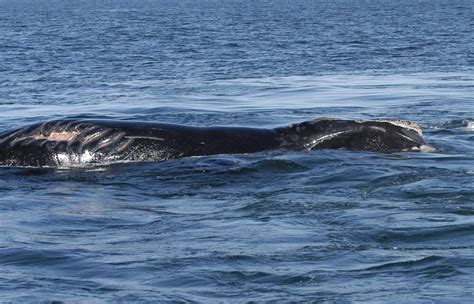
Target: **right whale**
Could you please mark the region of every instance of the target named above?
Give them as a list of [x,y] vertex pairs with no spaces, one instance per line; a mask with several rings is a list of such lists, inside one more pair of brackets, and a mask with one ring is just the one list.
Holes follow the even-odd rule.
[[87,164],[108,164],[118,162],[132,162],[159,161],[194,156],[251,153],[269,150],[282,149],[296,151],[308,151],[318,149],[347,149],[356,151],[393,152],[432,151],[433,149],[424,142],[421,129],[416,123],[394,120],[382,120],[368,121],[322,118],[272,129],[233,127],[196,127],[161,123],[109,120],[95,120],[65,119],[39,123],[0,133],[0,166],[19,167],[60,167]]

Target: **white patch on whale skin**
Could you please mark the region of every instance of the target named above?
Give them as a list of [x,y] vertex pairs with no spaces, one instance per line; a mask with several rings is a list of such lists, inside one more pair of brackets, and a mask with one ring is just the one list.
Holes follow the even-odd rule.
[[68,153],[59,153],[55,155],[58,165],[64,167],[82,165],[87,164],[91,162],[95,159],[96,155],[88,150],[85,150],[84,152],[80,154]]
[[124,137],[124,138],[131,139],[148,139],[153,140],[162,141],[166,140],[164,138],[149,136],[133,136],[127,135],[125,136]]
[[386,129],[385,129],[381,127],[374,126],[370,126],[369,128],[375,130],[385,133],[386,133]]
[[308,150],[310,150],[317,146],[319,144],[327,140],[329,140],[342,134],[348,132],[346,131],[339,131],[341,132],[337,132],[325,135],[318,138],[310,142],[305,144],[304,147]]
[[427,152],[427,153],[431,152],[435,152],[437,150],[433,147],[428,145],[422,145],[419,147],[419,151],[422,152]]
[[93,141],[98,140],[103,137],[104,137],[110,133],[110,130],[106,129],[108,130],[101,130],[93,133],[87,136],[82,140],[82,144],[83,146],[93,142]]
[[72,141],[76,136],[80,134],[80,133],[75,131],[73,132],[69,132],[63,131],[61,132],[51,132],[49,135],[39,134],[32,136],[33,139],[38,140],[61,141]]
[[420,152],[427,153],[434,152],[437,150],[433,147],[428,145],[422,145],[418,147],[406,148],[408,149],[403,149],[402,152]]
[[[421,136],[423,135],[422,132],[420,125],[414,122],[408,121],[399,120],[391,119],[382,119],[378,120],[373,120],[377,122],[382,122],[389,123],[396,126],[408,129],[410,129],[416,132]],[[314,120],[309,123],[315,124],[319,122],[326,121],[332,121],[341,120],[336,118],[321,117]],[[361,123],[370,122],[370,120],[354,120],[354,122]]]
[[406,139],[408,141],[417,143],[416,142],[416,141],[409,137],[403,134],[397,132],[398,135]]
[[375,120],[378,122],[384,122],[389,123],[393,125],[407,129],[410,129],[416,132],[421,136],[423,136],[421,127],[420,126],[420,125],[414,122],[398,120]]

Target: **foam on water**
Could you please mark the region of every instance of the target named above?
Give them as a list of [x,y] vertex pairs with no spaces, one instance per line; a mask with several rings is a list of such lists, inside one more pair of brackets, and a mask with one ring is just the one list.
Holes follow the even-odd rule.
[[463,128],[462,129],[463,131],[470,132],[474,131],[474,122],[472,121],[467,121],[467,125]]

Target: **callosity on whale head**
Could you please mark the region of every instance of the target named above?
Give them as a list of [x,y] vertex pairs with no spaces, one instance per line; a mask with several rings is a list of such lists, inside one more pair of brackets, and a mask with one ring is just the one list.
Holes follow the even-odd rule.
[[329,149],[346,149],[358,151],[391,152],[427,152],[435,150],[425,143],[421,129],[416,123],[394,120],[363,121],[357,120],[347,120],[327,118],[321,118],[312,121],[308,121],[298,124],[291,125],[286,128],[281,128],[277,129],[281,135],[282,146],[289,149],[298,150]]

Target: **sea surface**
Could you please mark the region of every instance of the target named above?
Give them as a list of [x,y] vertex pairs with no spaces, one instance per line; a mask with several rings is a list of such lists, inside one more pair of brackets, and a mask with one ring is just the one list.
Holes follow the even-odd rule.
[[360,119],[394,118],[418,122],[423,127],[426,141],[438,150],[431,153],[402,153],[386,154],[332,150],[301,152],[273,151],[253,154],[198,157],[154,163],[135,163],[55,169],[0,168],[0,302],[239,302],[311,302],[472,303],[474,287],[474,1],[410,0],[261,1],[67,0],[0,0],[0,130],[58,118],[95,118],[165,122],[199,126],[241,126],[269,128],[321,117]]

